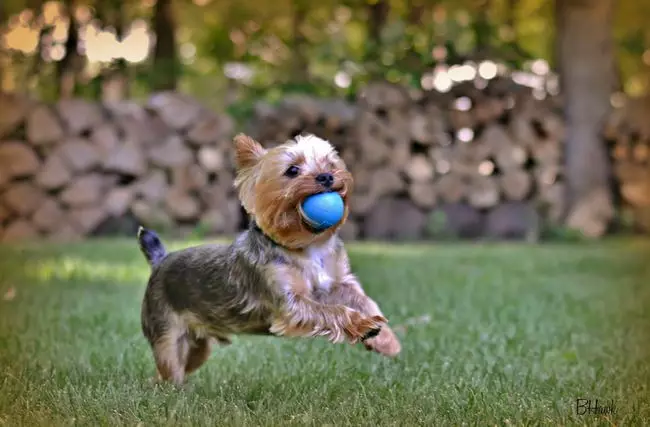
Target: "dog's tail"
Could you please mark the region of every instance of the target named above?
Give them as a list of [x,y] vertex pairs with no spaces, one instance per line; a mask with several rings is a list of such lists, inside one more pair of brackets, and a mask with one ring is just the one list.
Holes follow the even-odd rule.
[[155,267],[167,254],[165,247],[156,233],[141,226],[140,226],[137,233],[137,238],[141,252],[143,253],[151,267]]

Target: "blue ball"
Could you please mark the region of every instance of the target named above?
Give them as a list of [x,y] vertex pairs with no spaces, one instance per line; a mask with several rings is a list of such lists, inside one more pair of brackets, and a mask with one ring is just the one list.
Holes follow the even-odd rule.
[[342,197],[337,192],[328,192],[326,193],[321,193],[306,197],[301,204],[301,212],[305,220],[309,225],[318,230],[323,230],[333,226],[339,222],[343,216],[345,208]]

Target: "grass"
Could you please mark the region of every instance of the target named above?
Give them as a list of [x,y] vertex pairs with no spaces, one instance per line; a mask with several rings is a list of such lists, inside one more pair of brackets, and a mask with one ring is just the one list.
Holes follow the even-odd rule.
[[[642,425],[650,420],[649,392],[650,376],[650,266],[650,244],[632,241],[614,241],[589,245],[456,245],[424,246],[350,245],[353,267],[400,333],[404,350],[398,359],[390,360],[357,347],[329,344],[320,340],[294,340],[259,337],[236,338],[232,346],[216,349],[208,363],[196,373],[183,391],[148,383],[153,373],[152,357],[140,331],[139,312],[148,269],[134,242],[104,240],[60,246],[25,246],[18,248],[0,248],[0,297],[13,287],[16,292],[0,302],[0,425],[15,426],[53,425],[190,425],[194,426],[247,425]],[[609,415],[577,415],[574,408],[577,397],[613,401],[618,411]]]

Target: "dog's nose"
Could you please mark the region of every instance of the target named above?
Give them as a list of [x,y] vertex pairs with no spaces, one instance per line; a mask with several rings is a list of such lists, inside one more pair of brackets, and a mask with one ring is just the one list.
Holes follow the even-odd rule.
[[333,184],[334,182],[334,178],[332,174],[330,173],[322,173],[318,175],[315,178],[318,183],[326,188],[330,188]]

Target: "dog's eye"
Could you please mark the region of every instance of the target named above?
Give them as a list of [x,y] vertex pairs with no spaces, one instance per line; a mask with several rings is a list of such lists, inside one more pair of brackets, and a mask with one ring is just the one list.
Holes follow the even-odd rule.
[[291,178],[297,177],[300,171],[300,170],[297,166],[293,165],[292,165],[285,171],[284,175]]

